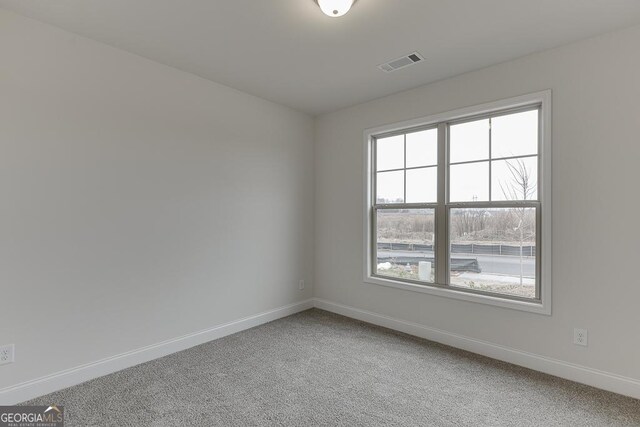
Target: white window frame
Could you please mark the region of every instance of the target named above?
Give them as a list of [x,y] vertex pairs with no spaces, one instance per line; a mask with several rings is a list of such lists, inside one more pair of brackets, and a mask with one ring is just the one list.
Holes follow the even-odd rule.
[[[420,118],[368,129],[364,130],[364,219],[363,223],[364,283],[378,285],[444,297],[547,315],[551,315],[551,222],[551,90],[542,91]],[[538,198],[540,205],[538,224],[539,241],[537,258],[539,281],[539,299],[533,300],[515,299],[511,297],[479,292],[472,292],[444,284],[419,284],[392,278],[373,275],[373,258],[375,241],[373,188],[375,168],[373,164],[375,138],[381,135],[435,126],[445,127],[450,122],[535,105],[540,105],[540,151],[538,155],[539,169]],[[438,152],[439,179],[446,175],[440,171],[448,167],[445,154]],[[446,227],[436,226],[436,241],[441,234]],[[441,273],[444,264],[441,255],[436,259]],[[443,253],[440,247],[436,256]],[[446,210],[449,205],[440,207]]]

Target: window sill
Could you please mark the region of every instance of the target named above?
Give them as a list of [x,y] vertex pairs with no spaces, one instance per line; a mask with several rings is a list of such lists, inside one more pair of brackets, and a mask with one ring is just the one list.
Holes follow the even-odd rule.
[[530,302],[471,292],[464,291],[449,287],[445,288],[437,286],[421,285],[404,282],[373,276],[367,276],[364,280],[365,283],[394,288],[409,291],[423,293],[448,298],[489,305],[516,310],[546,315],[551,315],[550,303],[535,301]]

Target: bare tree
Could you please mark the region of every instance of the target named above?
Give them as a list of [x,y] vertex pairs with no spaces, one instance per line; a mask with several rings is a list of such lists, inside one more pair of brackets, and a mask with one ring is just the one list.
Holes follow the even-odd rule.
[[[532,178],[532,174],[522,159],[515,159],[515,161],[506,161],[510,176],[510,179],[505,183],[499,183],[504,196],[508,200],[528,200],[532,199],[536,192],[537,182]],[[518,223],[517,227],[513,230],[519,232],[519,238],[520,246],[519,250],[520,260],[520,285],[523,285],[524,267],[524,259],[523,248],[526,234],[525,232],[529,227],[526,214],[527,208],[523,206],[514,210]],[[526,237],[531,237],[530,234]]]
[[452,218],[452,223],[454,228],[454,232],[460,237],[469,235],[473,237],[477,237],[476,234],[487,227],[487,209],[481,209],[473,208],[463,210]]
[[500,183],[501,189],[506,199],[511,200],[530,200],[535,193],[537,184],[532,178],[532,174],[522,159],[516,159],[512,161],[507,160],[506,163],[511,177],[508,183]]

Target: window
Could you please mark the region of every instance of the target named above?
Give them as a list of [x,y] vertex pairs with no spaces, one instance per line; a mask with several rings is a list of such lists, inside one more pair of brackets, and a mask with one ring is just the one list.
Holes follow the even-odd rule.
[[542,313],[550,313],[550,177],[549,92],[543,92],[366,132],[367,151],[366,261],[365,281],[379,284]]

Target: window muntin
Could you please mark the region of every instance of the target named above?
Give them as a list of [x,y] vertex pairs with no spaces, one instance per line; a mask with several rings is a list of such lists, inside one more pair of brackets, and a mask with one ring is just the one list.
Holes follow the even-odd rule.
[[[375,156],[374,221],[373,273],[379,276],[422,283],[435,283],[435,206],[438,196],[438,129],[428,128],[375,139]],[[378,159],[389,153],[394,160],[390,161]],[[385,169],[393,166],[393,170]]]
[[[541,205],[539,198],[541,134],[541,104],[499,111],[468,119],[439,122],[428,129],[431,151],[421,156],[408,149],[407,142],[420,132],[409,131],[395,135],[396,141],[404,140],[404,167],[397,171],[403,174],[402,197],[391,201],[375,192],[373,209],[376,220],[373,243],[372,272],[373,276],[390,277],[397,281],[434,286],[527,301],[541,301],[540,275]],[[433,233],[420,236],[419,229],[407,226],[417,214],[409,209],[433,209]],[[395,221],[406,232],[379,236],[381,211],[385,219],[395,216]],[[476,217],[479,213],[483,215],[467,234],[457,234],[456,229],[460,217]],[[429,166],[433,170],[427,175],[427,168],[414,168],[427,164],[426,158],[437,159],[440,149],[448,154]],[[374,137],[376,165],[385,164],[378,157],[384,153],[377,149],[379,139]],[[431,270],[430,280],[424,280],[427,265]],[[438,180],[439,168],[444,168],[442,175],[445,179]],[[433,250],[421,254],[416,248]],[[417,273],[422,262],[422,277]],[[387,263],[382,270],[378,266],[383,262]],[[437,265],[436,259],[447,260]],[[400,188],[400,173],[396,179]]]
[[479,202],[505,200],[537,200],[537,182],[539,139],[539,107],[523,111],[496,113],[483,118],[448,124],[449,172],[449,202]]

